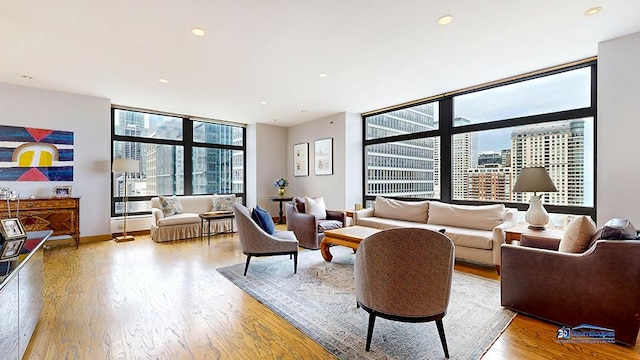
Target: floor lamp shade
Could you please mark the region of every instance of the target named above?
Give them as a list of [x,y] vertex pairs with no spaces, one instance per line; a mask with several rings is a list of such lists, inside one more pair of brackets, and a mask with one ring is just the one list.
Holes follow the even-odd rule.
[[127,234],[127,183],[128,173],[139,173],[139,160],[133,159],[118,159],[113,160],[112,168],[112,172],[117,173],[124,173],[124,193],[123,202],[124,206],[123,217],[123,235],[115,238],[115,242],[121,242],[135,240],[133,236]]
[[544,167],[529,167],[522,169],[513,188],[513,192],[533,192],[534,194],[530,200],[530,205],[525,214],[525,220],[529,225],[530,228],[537,229],[543,229],[549,220],[548,214],[544,208],[541,198],[537,194],[537,192],[558,192],[548,173]]
[[139,173],[139,160],[131,159],[118,159],[113,159],[112,172],[121,173]]

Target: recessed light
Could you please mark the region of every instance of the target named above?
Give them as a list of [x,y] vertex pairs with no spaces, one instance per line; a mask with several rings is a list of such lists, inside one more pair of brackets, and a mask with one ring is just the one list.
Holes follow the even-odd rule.
[[33,78],[32,76],[26,75],[21,75],[22,78],[28,80],[32,80]]
[[603,9],[599,6],[595,7],[593,7],[586,10],[585,9],[584,15],[587,16],[593,15],[598,13]]
[[277,119],[273,119],[274,122],[277,122],[279,120]]
[[159,82],[163,83],[167,83],[170,82],[166,79],[162,78],[158,80]]
[[307,113],[307,110],[303,109],[302,111],[301,109],[301,113]]
[[265,101],[259,101],[259,104],[264,105],[268,103]]
[[326,78],[328,75],[325,73],[320,73],[319,72],[318,77],[322,78]]
[[194,35],[201,37],[205,36],[206,32],[202,29],[197,27],[195,27],[191,30]]
[[449,15],[447,15],[440,17],[438,20],[438,24],[443,25],[445,25],[451,23],[453,20],[453,16]]

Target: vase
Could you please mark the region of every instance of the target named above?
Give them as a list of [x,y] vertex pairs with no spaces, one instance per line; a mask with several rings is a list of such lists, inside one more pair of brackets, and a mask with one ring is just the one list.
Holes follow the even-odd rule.
[[278,194],[280,198],[283,198],[285,194],[285,189],[284,187],[280,187],[278,190]]

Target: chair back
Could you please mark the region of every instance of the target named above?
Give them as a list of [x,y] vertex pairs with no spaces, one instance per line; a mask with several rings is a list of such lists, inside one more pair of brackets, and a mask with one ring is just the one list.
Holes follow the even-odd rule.
[[262,251],[259,239],[270,236],[260,228],[251,217],[251,211],[242,204],[235,203],[233,205],[233,209],[237,225],[240,244],[244,253],[254,253]]
[[428,317],[446,312],[449,303],[454,262],[454,244],[445,234],[425,229],[409,228],[397,228],[382,231],[364,239],[360,244],[357,253],[355,265],[355,278],[356,296],[359,302],[366,307],[388,315],[406,317]]

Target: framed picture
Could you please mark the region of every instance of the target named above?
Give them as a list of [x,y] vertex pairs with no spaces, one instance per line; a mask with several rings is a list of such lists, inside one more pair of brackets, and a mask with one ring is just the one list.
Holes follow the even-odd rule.
[[55,186],[53,189],[53,197],[70,197],[72,193],[72,186]]
[[333,175],[333,138],[328,138],[326,139],[320,139],[315,141],[314,157],[315,175]]
[[309,176],[309,171],[308,167],[309,160],[308,153],[309,143],[302,143],[300,144],[295,144],[293,148],[294,154],[294,176]]
[[2,249],[0,253],[0,260],[16,257],[20,254],[25,241],[25,237],[19,239],[5,240],[3,244]]
[[5,240],[9,240],[22,238],[26,238],[26,233],[24,228],[21,222],[18,218],[8,218],[0,220],[0,231],[2,236]]
[[6,187],[0,187],[0,200],[6,200],[9,196],[10,192],[10,188]]

